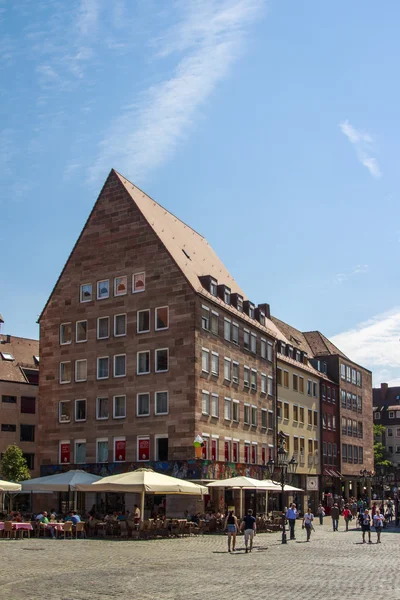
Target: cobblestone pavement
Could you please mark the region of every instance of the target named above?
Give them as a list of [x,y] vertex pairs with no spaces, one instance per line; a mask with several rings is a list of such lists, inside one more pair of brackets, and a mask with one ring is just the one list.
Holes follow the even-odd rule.
[[398,548],[400,540],[400,530],[388,529],[383,532],[381,545],[376,545],[376,533],[372,533],[373,544],[361,544],[361,531],[352,530],[346,533],[341,523],[338,533],[331,531],[328,520],[323,526],[316,525],[310,543],[305,542],[305,533],[297,523],[297,539],[284,546],[280,542],[280,534],[258,534],[253,552],[245,555],[243,538],[239,536],[236,553],[228,554],[226,536],[205,536],[176,539],[139,541],[133,540],[54,540],[48,539],[0,540],[0,600],[11,600],[100,600],[127,599],[194,600],[207,598],[241,600],[246,597],[255,600],[270,598],[282,600],[310,600],[327,596],[343,600],[379,600],[384,597],[393,600],[400,600],[400,576],[398,572]]

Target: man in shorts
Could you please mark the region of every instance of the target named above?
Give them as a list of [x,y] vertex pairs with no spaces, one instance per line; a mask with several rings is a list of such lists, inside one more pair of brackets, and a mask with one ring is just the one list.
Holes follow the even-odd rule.
[[[253,540],[256,533],[256,520],[251,509],[249,509],[247,514],[244,518],[241,527],[244,531],[245,547],[245,552],[252,551],[253,544]],[[250,539],[250,545],[248,548],[249,542]]]

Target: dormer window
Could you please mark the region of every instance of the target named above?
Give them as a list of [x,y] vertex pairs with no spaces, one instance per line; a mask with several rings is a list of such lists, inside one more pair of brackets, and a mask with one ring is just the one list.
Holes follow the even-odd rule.
[[229,288],[226,287],[224,293],[224,301],[225,303],[230,305],[231,292],[230,292]]
[[217,288],[218,297],[222,300],[227,304],[230,305],[231,303],[231,289],[227,286],[223,284],[219,284]]
[[301,355],[300,351],[296,350],[296,351],[295,355],[296,353],[295,359],[296,357],[296,361],[300,362],[301,360]]
[[243,312],[243,298],[240,294],[234,293],[232,293],[230,299],[232,307],[233,305],[239,312]]
[[255,310],[255,318],[259,321],[262,326],[265,326],[265,318],[266,316],[264,310],[261,309],[260,306],[256,309]]
[[286,355],[286,344],[283,342],[281,342],[280,345],[280,353],[284,355]]
[[292,346],[288,346],[288,356],[289,358],[293,358],[293,348]]
[[216,297],[217,296],[217,292],[218,284],[216,279],[212,278],[210,278],[210,286],[209,290],[211,294],[212,295]]
[[247,300],[243,303],[244,311],[250,318],[254,319],[255,317],[255,305],[251,302]]

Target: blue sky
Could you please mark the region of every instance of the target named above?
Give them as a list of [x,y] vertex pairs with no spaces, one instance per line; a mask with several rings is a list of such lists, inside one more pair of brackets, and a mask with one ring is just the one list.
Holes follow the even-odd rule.
[[277,0],[53,0],[0,0],[0,166],[1,244],[2,248],[0,310],[5,321],[4,332],[29,337],[38,337],[37,318],[112,166],[205,236],[253,302],[270,302],[273,314],[302,330],[319,329],[335,340],[346,353],[374,371],[374,381],[400,382],[400,352],[399,253],[400,233],[398,180],[399,83],[398,79],[400,3],[390,0],[381,5],[374,0],[338,0],[334,2]]

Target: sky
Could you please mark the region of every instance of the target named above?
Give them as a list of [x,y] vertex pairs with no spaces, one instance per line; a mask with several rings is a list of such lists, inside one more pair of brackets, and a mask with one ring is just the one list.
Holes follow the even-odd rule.
[[338,0],[334,2],[277,0],[7,0],[0,0],[0,212],[1,217],[0,310],[5,322],[3,333],[38,338],[38,317],[111,168],[115,168],[160,203],[205,236],[253,303],[270,303],[272,314],[303,331],[319,329],[351,357],[373,371],[374,385],[384,381],[400,385],[400,308],[399,247],[400,242],[399,165],[399,114],[400,4],[395,0],[379,3],[374,0]]

